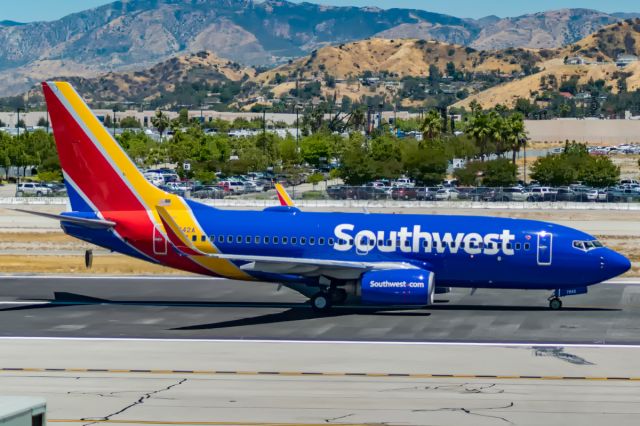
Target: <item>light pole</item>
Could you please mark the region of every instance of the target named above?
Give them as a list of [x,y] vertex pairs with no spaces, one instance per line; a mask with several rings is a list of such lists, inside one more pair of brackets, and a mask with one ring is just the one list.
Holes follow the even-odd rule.
[[25,111],[23,108],[17,108],[17,120],[16,124],[17,132],[17,136],[19,139],[20,135],[20,111],[26,112]]
[[112,111],[113,111],[113,136],[115,140],[116,134],[116,115],[117,109],[115,106]]

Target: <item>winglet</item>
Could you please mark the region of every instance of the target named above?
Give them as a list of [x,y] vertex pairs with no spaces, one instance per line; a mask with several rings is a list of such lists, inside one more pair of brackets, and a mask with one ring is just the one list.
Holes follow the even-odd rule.
[[275,187],[280,204],[282,206],[294,207],[295,205],[293,201],[285,189],[280,183],[275,183]]

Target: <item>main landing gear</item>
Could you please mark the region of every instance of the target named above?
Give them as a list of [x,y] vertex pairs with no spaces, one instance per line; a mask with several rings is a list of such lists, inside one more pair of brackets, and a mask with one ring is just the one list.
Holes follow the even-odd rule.
[[552,310],[558,310],[562,309],[563,304],[560,298],[553,296],[549,298],[549,308]]
[[348,295],[347,291],[341,288],[332,288],[325,291],[321,291],[317,293],[311,298],[310,302],[312,307],[314,311],[319,312],[328,312],[335,305],[339,305],[344,303],[347,299]]
[[328,292],[321,291],[313,296],[310,301],[313,310],[317,312],[328,312],[331,308],[332,304],[331,302],[331,298]]

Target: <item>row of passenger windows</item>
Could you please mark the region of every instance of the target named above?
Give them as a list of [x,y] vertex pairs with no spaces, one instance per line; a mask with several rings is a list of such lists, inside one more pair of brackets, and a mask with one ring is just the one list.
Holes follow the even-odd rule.
[[[351,245],[354,243],[353,239],[348,240],[335,240],[331,238],[326,239],[322,237],[318,238],[312,237],[307,238],[303,237],[298,238],[296,237],[281,237],[275,236],[271,237],[267,236],[262,237],[258,236],[253,237],[249,236],[238,236],[226,235],[228,236],[220,235],[216,237],[212,235],[208,238],[213,242],[233,244],[234,242],[238,244],[286,244],[297,245],[306,245],[307,241],[311,245],[319,245],[323,246],[326,242],[329,246],[333,246],[337,243],[343,245],[347,244]],[[485,248],[492,249],[497,249],[499,244],[495,243],[485,244],[481,242],[477,244],[470,243],[469,248],[481,249]],[[507,243],[507,249],[511,250],[514,249],[518,251],[524,248],[525,251],[530,250],[530,244],[526,242],[523,246],[521,243]],[[377,246],[385,246],[389,247],[393,246],[393,240],[388,240],[384,241],[380,240]],[[363,240],[362,243],[372,247],[376,245],[376,240]],[[440,242],[434,242],[433,247],[438,248],[448,246]],[[423,249],[429,247],[429,242],[423,239],[422,244]],[[412,247],[412,242],[405,239],[405,247]],[[198,235],[192,235],[192,242],[198,241]],[[200,238],[202,242],[207,241],[207,237],[203,235]],[[466,247],[465,243],[460,243],[459,248],[463,249]],[[401,246],[401,240],[397,240],[397,246]]]

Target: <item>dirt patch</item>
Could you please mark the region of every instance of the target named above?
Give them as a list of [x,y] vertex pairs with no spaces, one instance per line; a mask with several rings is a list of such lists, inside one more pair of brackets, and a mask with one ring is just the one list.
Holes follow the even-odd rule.
[[95,256],[92,269],[85,268],[83,256],[30,256],[0,255],[0,273],[32,273],[73,274],[77,273],[103,275],[184,275],[188,273],[156,265],[120,255]]

